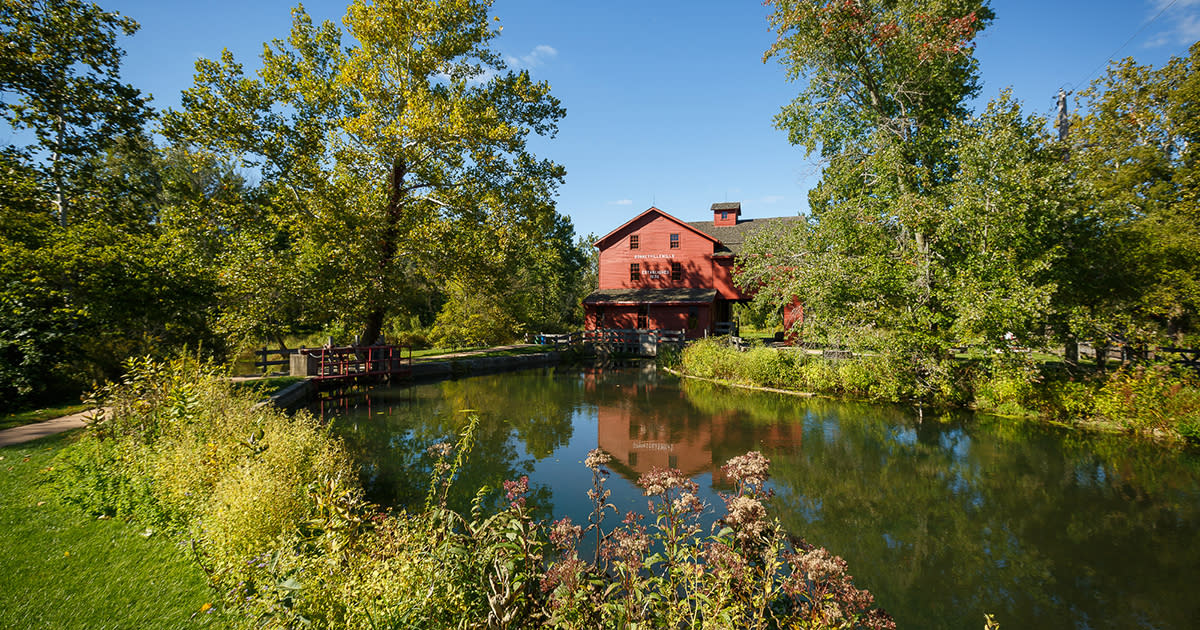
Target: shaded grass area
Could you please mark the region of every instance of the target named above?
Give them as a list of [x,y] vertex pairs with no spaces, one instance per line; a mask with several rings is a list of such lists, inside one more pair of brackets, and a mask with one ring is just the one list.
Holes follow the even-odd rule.
[[7,429],[52,419],[88,410],[92,406],[80,403],[73,403],[19,412],[0,416],[0,430]]
[[443,355],[467,352],[473,352],[467,358],[478,358],[532,354],[551,351],[552,346],[532,345],[516,348],[511,348],[500,350],[489,350],[485,347],[439,349],[415,350],[412,355],[414,359],[425,359],[434,360]]
[[281,376],[277,377],[270,377],[249,381],[237,381],[233,382],[234,388],[254,392],[263,396],[270,396],[279,392],[304,379],[298,376]]
[[45,629],[171,628],[224,627],[219,612],[197,613],[207,604],[216,602],[204,575],[191,560],[188,552],[172,541],[119,520],[97,520],[58,502],[39,481],[57,451],[76,438],[72,433],[17,446],[0,448],[0,588],[0,628]]

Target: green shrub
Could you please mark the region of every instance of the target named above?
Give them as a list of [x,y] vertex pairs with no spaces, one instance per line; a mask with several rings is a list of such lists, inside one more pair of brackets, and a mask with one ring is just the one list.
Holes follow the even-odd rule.
[[1170,365],[1124,366],[1112,373],[1094,397],[1096,415],[1133,431],[1174,430],[1194,440],[1195,428],[1200,422],[1200,381],[1195,374],[1174,369]]

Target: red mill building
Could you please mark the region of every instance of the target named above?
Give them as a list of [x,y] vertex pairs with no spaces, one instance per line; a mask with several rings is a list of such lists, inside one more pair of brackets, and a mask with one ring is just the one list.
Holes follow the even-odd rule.
[[[733,202],[712,204],[713,221],[683,222],[653,206],[593,244],[599,249],[599,289],[584,299],[587,329],[684,330],[687,338],[730,332],[733,302],[745,303],[752,297],[735,286],[732,277],[734,262],[748,233],[773,222],[798,220],[799,216],[741,220],[741,203]],[[785,309],[785,330],[799,317],[799,309]]]

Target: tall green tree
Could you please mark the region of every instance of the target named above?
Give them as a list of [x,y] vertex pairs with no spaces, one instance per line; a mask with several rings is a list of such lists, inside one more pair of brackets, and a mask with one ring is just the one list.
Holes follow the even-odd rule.
[[364,343],[377,338],[388,314],[401,306],[403,289],[416,269],[434,266],[447,268],[490,247],[482,226],[507,218],[554,211],[549,201],[565,172],[559,165],[535,157],[525,145],[530,134],[553,135],[564,111],[545,82],[534,82],[526,72],[510,72],[490,46],[500,28],[489,16],[490,0],[357,0],[348,7],[344,31],[329,21],[316,26],[301,6],[294,10],[291,37],[264,45],[261,69],[251,78],[226,50],[218,60],[199,60],[194,87],[183,93],[183,108],[164,115],[164,133],[177,141],[238,159],[260,172],[287,251],[289,272],[303,277],[290,285],[305,288],[305,307],[331,309],[337,319],[360,322]]
[[37,171],[52,198],[60,226],[67,226],[71,206],[92,185],[92,156],[100,153],[114,137],[137,136],[151,113],[146,100],[137,89],[120,81],[119,66],[123,52],[115,43],[119,35],[131,35],[139,28],[135,21],[82,0],[0,0],[0,28],[5,46],[0,59],[0,92],[16,97],[0,100],[0,115],[15,131],[30,133],[33,137],[22,149]]
[[[968,115],[964,101],[979,90],[972,39],[994,17],[985,0],[886,1],[880,0],[775,0],[769,23],[779,38],[763,59],[779,59],[791,78],[805,81],[798,97],[778,114],[775,123],[810,154],[818,150],[825,162],[822,180],[810,194],[811,220],[796,224],[787,249],[767,248],[758,260],[781,271],[773,276],[763,269],[743,277],[747,286],[763,286],[784,305],[795,295],[804,301],[807,315],[828,331],[860,338],[893,330],[919,354],[939,354],[951,325],[952,307],[943,301],[934,240],[945,209],[936,195],[952,174],[950,128]],[[803,292],[770,285],[803,274]]]
[[1146,341],[1161,332],[1176,338],[1195,330],[1200,302],[1200,179],[1196,174],[1200,145],[1200,44],[1192,46],[1187,56],[1174,58],[1160,68],[1136,64],[1131,58],[1112,64],[1106,73],[1080,95],[1084,113],[1073,125],[1070,156],[1086,199],[1094,234],[1087,260],[1080,261],[1075,289],[1078,296],[1075,322],[1081,333],[1101,344],[1110,338]]

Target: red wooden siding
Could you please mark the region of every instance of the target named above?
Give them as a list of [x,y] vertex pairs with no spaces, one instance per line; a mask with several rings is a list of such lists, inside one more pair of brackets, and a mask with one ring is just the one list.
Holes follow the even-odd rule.
[[[599,258],[599,289],[688,287],[693,288],[713,288],[714,279],[712,258],[713,240],[656,212],[652,212],[625,226],[618,232],[607,236],[601,243]],[[681,263],[682,279],[674,282],[671,276],[671,262]],[[633,262],[639,264],[640,276],[638,281],[631,280],[630,266]],[[670,248],[670,234],[679,234],[679,248]],[[629,249],[629,237],[638,236],[638,249]]]

